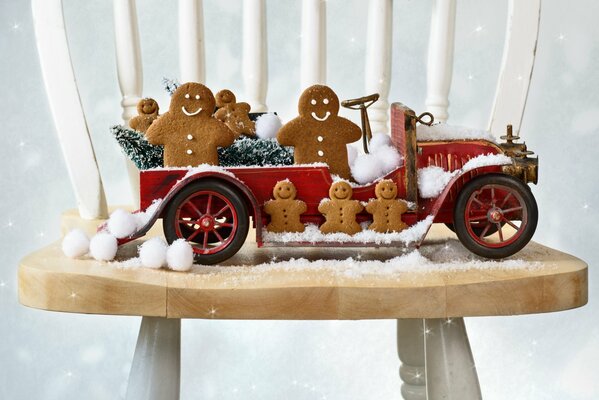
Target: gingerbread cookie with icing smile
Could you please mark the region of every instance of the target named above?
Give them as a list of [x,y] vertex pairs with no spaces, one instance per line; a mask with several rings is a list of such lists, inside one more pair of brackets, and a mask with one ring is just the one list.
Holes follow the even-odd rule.
[[331,173],[350,180],[350,171],[346,145],[361,139],[361,128],[354,123],[338,115],[340,103],[338,97],[332,89],[323,85],[315,85],[306,89],[301,95],[298,105],[299,116],[285,124],[279,131],[277,135],[278,142],[284,146],[294,146],[294,163],[299,164],[307,164],[321,162],[327,163]]
[[224,123],[212,117],[215,107],[215,98],[210,89],[199,83],[189,82],[178,87],[171,97],[169,110],[153,122],[148,129],[145,136],[151,144],[164,146],[164,166],[171,167],[181,167],[196,166],[202,164],[218,165],[218,157],[217,148],[230,146],[234,140],[234,134]]
[[138,115],[132,118],[129,123],[130,127],[135,130],[141,132],[145,133],[154,120],[158,119],[159,107],[157,103],[154,99],[150,98],[144,98],[138,102],[137,107]]
[[361,227],[356,220],[356,215],[364,209],[358,200],[351,200],[353,192],[351,186],[346,182],[340,181],[332,184],[329,190],[329,194],[330,200],[326,200],[320,203],[318,210],[325,216],[326,220],[324,224],[319,227],[320,231],[325,234],[330,233],[340,232],[352,235],[362,231]]
[[396,198],[397,194],[397,185],[391,180],[383,180],[376,184],[375,191],[376,199],[370,200],[366,207],[366,211],[373,215],[373,222],[368,229],[381,233],[394,232],[399,232],[408,227],[403,221],[401,217],[408,209],[406,202]]

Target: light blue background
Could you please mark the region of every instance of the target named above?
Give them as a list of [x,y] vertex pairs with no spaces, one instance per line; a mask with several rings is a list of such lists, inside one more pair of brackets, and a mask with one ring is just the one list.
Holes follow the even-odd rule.
[[[467,325],[485,399],[599,399],[599,308],[595,302],[599,197],[597,148],[599,144],[599,23],[599,3],[592,1],[543,1],[538,54],[521,135],[540,156],[540,183],[533,190],[540,207],[540,220],[535,240],[583,258],[590,264],[590,304],[580,310],[544,315],[467,319]],[[3,138],[0,150],[0,260],[0,399],[114,399],[123,397],[140,318],[51,313],[25,308],[17,303],[16,269],[21,256],[59,238],[59,214],[76,205],[48,107],[36,52],[29,1],[0,0],[0,104]],[[188,320],[183,323],[182,399],[399,399],[398,359],[395,351],[395,321],[325,322],[249,322]],[[110,204],[126,204],[130,197],[119,151],[107,128],[121,119],[113,42],[112,4],[109,0],[65,1],[65,13],[75,69]],[[507,1],[458,1],[454,76],[450,101],[450,123],[476,127],[487,126],[503,46]],[[394,4],[393,73],[390,99],[402,101],[418,111],[424,111],[426,54],[431,2],[399,0]],[[293,116],[299,90],[300,1],[268,1],[269,88],[267,103],[286,120]],[[327,1],[328,83],[345,98],[363,95],[366,1]],[[241,1],[205,1],[207,84],[215,90],[226,87],[244,97],[241,70]],[[164,108],[168,98],[162,89],[161,78],[178,76],[176,2],[138,1],[144,71],[144,94],[158,98]]]

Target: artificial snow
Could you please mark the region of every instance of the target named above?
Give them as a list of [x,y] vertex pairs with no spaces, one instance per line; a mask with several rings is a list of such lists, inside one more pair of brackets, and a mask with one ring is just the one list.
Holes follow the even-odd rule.
[[443,123],[438,123],[430,126],[422,124],[417,126],[417,140],[422,141],[453,140],[466,140],[481,139],[495,142],[495,138],[489,131],[483,130],[450,125]]
[[422,198],[433,198],[441,194],[449,182],[456,176],[477,168],[488,166],[504,165],[512,163],[512,159],[502,154],[488,154],[478,156],[470,160],[460,169],[451,172],[437,166],[431,166],[424,168],[418,169],[418,184],[419,196]]
[[358,184],[363,185],[370,183],[384,176],[400,165],[402,158],[396,149],[388,144],[386,145],[388,136],[384,134],[375,134],[373,137],[374,145],[371,144],[369,148],[370,153],[366,154],[360,154],[356,157],[354,162],[350,163],[351,175]]
[[107,224],[107,228],[109,233],[120,239],[128,237],[137,231],[137,226],[136,219],[131,213],[126,211],[122,209],[117,209],[110,215]]
[[375,150],[383,146],[391,146],[391,140],[390,136],[384,133],[377,133],[373,134],[371,139],[369,142],[369,149],[374,150]]
[[162,199],[155,199],[150,206],[146,208],[146,210],[138,212],[133,214],[136,222],[137,230],[139,230],[149,223],[149,222],[154,216],[162,203]]
[[503,154],[488,154],[486,155],[481,155],[471,159],[466,164],[465,163],[461,169],[462,172],[466,172],[480,167],[490,166],[511,164],[513,159]]
[[166,252],[166,259],[168,267],[173,270],[180,271],[187,271],[192,268],[194,257],[194,253],[192,247],[186,240],[182,239],[177,239],[169,246]]
[[139,260],[142,266],[147,268],[158,269],[166,265],[167,249],[168,246],[164,239],[159,237],[155,237],[146,241],[139,247]]
[[282,126],[282,123],[280,119],[276,114],[272,113],[267,113],[258,117],[255,122],[256,136],[262,139],[271,139],[275,138],[279,130]]
[[363,230],[354,235],[350,235],[345,233],[333,233],[325,234],[320,231],[317,225],[313,224],[307,224],[304,232],[286,232],[280,233],[270,232],[265,229],[262,232],[262,237],[264,242],[270,242],[287,243],[291,242],[310,243],[344,243],[373,244],[377,245],[394,243],[399,242],[407,245],[418,242],[423,238],[432,224],[433,220],[433,216],[429,216],[401,232],[381,233],[367,229],[368,223],[362,224]]
[[95,260],[102,261],[109,261],[114,259],[116,255],[118,247],[117,238],[113,235],[107,232],[100,232],[93,236],[90,242],[90,253]]
[[438,196],[442,192],[453,177],[457,175],[461,171],[457,170],[452,172],[446,171],[443,168],[435,166],[430,166],[418,170],[418,191],[420,198],[433,198]]
[[86,233],[80,229],[73,229],[65,235],[62,241],[62,250],[65,255],[70,258],[77,258],[83,256],[89,252],[90,241]]
[[354,163],[358,155],[358,151],[355,147],[350,144],[347,145],[348,164],[351,165]]
[[[202,164],[195,167],[187,167],[188,171],[185,176],[180,180],[182,180],[197,174],[205,172],[217,172],[231,177],[236,178],[234,174],[222,167],[213,165],[206,164]],[[180,169],[179,167],[175,169]]]

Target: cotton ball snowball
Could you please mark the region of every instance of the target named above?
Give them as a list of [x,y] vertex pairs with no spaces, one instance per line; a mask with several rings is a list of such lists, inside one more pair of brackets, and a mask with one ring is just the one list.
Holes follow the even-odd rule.
[[356,148],[355,147],[351,145],[347,145],[348,163],[350,165],[352,165],[355,161],[358,155],[358,152]]
[[375,180],[383,174],[383,167],[378,157],[373,154],[359,154],[351,168],[351,173],[354,179],[360,184],[366,184]]
[[81,257],[88,253],[90,245],[90,241],[86,233],[79,229],[73,229],[64,236],[62,243],[62,250],[65,255],[70,258],[76,258]]
[[121,209],[117,209],[110,215],[107,226],[109,231],[113,235],[118,238],[124,238],[129,236],[134,233],[137,229],[137,222],[135,217],[130,213],[126,211]]
[[100,232],[93,236],[90,242],[90,252],[93,258],[100,261],[108,261],[113,260],[117,252],[118,245],[117,242],[117,238],[113,235],[109,233],[105,232]]
[[384,146],[390,146],[391,144],[391,137],[384,133],[374,133],[369,143],[369,148],[371,151],[375,151],[380,148]]
[[401,157],[397,150],[389,145],[384,145],[378,148],[377,148],[374,154],[381,164],[382,165],[383,173],[387,173],[398,167],[401,161]]
[[176,239],[168,248],[166,252],[166,259],[168,267],[173,270],[180,271],[186,271],[190,270],[193,264],[194,257],[194,253],[192,248],[190,244],[183,239]]
[[155,237],[143,243],[139,248],[139,255],[142,266],[147,268],[158,269],[166,265],[167,244],[161,237]]
[[266,113],[257,118],[255,122],[256,136],[262,139],[270,139],[275,138],[279,130],[282,126],[281,120],[276,114],[272,113]]

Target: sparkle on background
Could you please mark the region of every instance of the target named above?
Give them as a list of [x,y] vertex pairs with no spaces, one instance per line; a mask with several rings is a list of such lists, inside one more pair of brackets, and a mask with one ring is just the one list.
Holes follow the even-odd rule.
[[24,141],[20,141],[18,145],[20,149],[24,148],[24,147],[26,143]]
[[562,33],[560,33],[557,37],[558,40],[560,41],[564,41],[565,39],[565,35]]
[[11,27],[12,29],[12,30],[16,31],[20,29],[20,24],[16,22],[14,22]]
[[2,288],[6,286],[6,282],[2,280],[0,280],[0,288]]
[[474,30],[475,33],[479,33],[483,31],[484,30],[484,26],[480,25],[478,25]]
[[77,297],[77,294],[75,292],[71,292],[69,295],[70,298],[73,299]]
[[582,207],[583,210],[588,210],[590,207],[588,203],[584,203]]
[[12,228],[14,224],[13,223],[10,219],[7,224],[8,229],[9,228]]
[[474,78],[475,77],[471,74],[469,74],[467,78],[469,80],[473,80]]
[[217,311],[217,309],[213,307],[212,306],[210,310],[208,310],[208,314],[212,317],[214,317],[216,315]]

